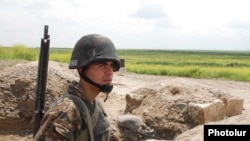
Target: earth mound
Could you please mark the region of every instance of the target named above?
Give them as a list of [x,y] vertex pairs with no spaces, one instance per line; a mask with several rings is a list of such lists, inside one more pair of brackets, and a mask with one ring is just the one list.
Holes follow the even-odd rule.
[[[37,62],[26,62],[20,64],[12,65],[9,67],[5,67],[1,68],[1,73],[0,80],[1,84],[0,91],[0,101],[1,99],[0,106],[1,107],[0,114],[0,131],[26,130],[31,130],[33,126],[33,119],[35,107],[36,86],[37,82]],[[51,103],[57,99],[61,95],[64,93],[68,82],[76,77],[75,73],[73,73],[66,69],[62,70],[61,68],[66,66],[64,64],[60,64],[55,62],[49,62],[47,90],[45,96],[45,110],[47,110]]]

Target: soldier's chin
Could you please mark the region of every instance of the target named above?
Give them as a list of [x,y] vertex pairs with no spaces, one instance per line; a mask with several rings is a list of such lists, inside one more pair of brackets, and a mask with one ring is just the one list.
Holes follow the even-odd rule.
[[105,83],[107,84],[103,84],[106,85],[114,85],[111,83]]
[[105,81],[104,85],[111,85],[112,84],[112,80],[108,80],[110,81]]

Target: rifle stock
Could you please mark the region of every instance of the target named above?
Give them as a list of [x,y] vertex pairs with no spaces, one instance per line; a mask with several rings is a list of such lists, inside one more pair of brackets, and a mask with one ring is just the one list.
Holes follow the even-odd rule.
[[37,86],[36,93],[35,106],[34,125],[33,133],[33,137],[35,137],[36,134],[39,129],[40,125],[40,123],[44,114],[45,96],[46,91],[47,73],[48,69],[49,53],[50,37],[48,34],[48,25],[45,25],[44,28],[44,36],[41,40],[40,52],[38,65],[37,80]]

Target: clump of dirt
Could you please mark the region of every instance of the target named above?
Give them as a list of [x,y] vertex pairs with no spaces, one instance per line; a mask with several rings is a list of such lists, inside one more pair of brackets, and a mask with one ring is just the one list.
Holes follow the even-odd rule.
[[[126,103],[127,101],[125,112],[127,114],[131,114],[140,116],[143,120],[147,128],[145,128],[154,130],[149,132],[143,131],[152,137],[163,139],[173,140],[177,136],[182,133],[196,126],[197,124],[193,122],[188,112],[188,103],[192,102],[195,103],[208,103],[214,100],[216,97],[210,97],[212,94],[205,90],[199,91],[203,93],[203,98],[196,97],[197,93],[192,93],[197,90],[191,88],[187,89],[186,87],[173,86],[166,86],[159,89],[147,88],[141,88],[126,95]],[[204,99],[205,96],[208,99]]]
[[[119,127],[122,135],[121,135],[124,140],[143,140],[152,138],[157,139],[174,140],[178,136],[187,131],[201,124],[204,124],[208,122],[222,120],[223,118],[237,115],[242,113],[243,107],[243,99],[239,99],[232,96],[230,94],[224,93],[220,91],[216,91],[212,88],[193,87],[185,86],[177,84],[166,85],[157,85],[157,87],[143,87],[129,93],[125,95],[126,103],[125,114],[129,114],[136,115],[141,118],[143,122],[142,126],[139,130],[135,131],[130,129],[124,129],[124,127]],[[238,108],[236,110],[232,109],[228,111],[228,105],[233,106]],[[137,136],[139,132],[141,135]]]

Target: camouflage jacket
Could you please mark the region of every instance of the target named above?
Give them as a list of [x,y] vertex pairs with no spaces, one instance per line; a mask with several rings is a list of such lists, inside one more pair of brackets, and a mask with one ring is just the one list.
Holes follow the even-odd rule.
[[[85,121],[82,116],[84,114],[80,113],[86,111],[82,111],[79,104],[69,97],[63,95],[59,100],[55,102],[45,114],[41,122],[41,125],[34,139],[36,141],[50,141],[48,140],[57,141],[57,140],[64,141],[73,141],[80,140],[89,141],[89,135],[82,135],[88,133],[87,128]],[[96,119],[96,123],[93,128],[94,136],[95,141],[105,141],[109,140],[109,128],[110,126],[106,118],[106,115],[102,108],[103,107],[98,108],[99,104],[93,104],[89,101],[87,99],[84,94],[82,94],[76,87],[78,83],[74,81],[73,83],[69,85],[68,89],[66,94],[73,95],[80,97],[86,105],[90,114],[93,120],[93,112],[94,113],[98,112],[97,117],[94,117]],[[97,109],[101,109],[102,110],[96,111]]]

